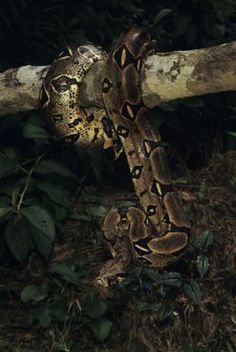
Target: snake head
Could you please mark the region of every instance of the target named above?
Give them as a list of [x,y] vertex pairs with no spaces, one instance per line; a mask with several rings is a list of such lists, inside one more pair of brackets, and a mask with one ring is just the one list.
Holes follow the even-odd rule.
[[99,286],[101,288],[107,289],[111,289],[116,287],[122,282],[124,278],[121,273],[119,274],[113,274],[109,273],[106,275],[100,275],[96,278],[96,282]]
[[124,280],[125,274],[127,267],[127,263],[119,257],[110,260],[106,262],[99,272],[99,275],[96,279],[96,284],[103,290],[112,289],[116,287]]

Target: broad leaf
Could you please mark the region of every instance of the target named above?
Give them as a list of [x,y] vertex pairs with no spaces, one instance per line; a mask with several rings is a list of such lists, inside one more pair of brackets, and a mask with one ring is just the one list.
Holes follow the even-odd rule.
[[0,207],[0,218],[4,217],[6,214],[10,212],[12,208],[7,207],[9,208],[4,208]]
[[213,235],[211,231],[207,230],[205,231],[204,231],[202,235],[197,237],[198,236],[193,236],[191,240],[191,244],[194,248],[195,247],[202,252],[207,250],[207,249],[213,242]]
[[23,133],[24,138],[40,139],[44,139],[45,140],[49,138],[49,135],[45,129],[32,123],[29,123],[24,126]]
[[48,196],[52,201],[65,207],[69,207],[71,203],[69,200],[69,192],[60,186],[49,182],[44,182],[40,181],[42,182],[38,182],[35,186],[40,190],[47,194]]
[[55,234],[55,228],[54,223],[51,217],[46,210],[36,205],[31,205],[33,206],[26,207],[22,209],[22,213],[32,225],[52,240],[54,240]]
[[161,281],[163,285],[166,285],[174,287],[180,287],[182,283],[181,276],[179,273],[175,272],[165,272],[162,274],[162,278]]
[[12,148],[6,148],[1,150],[0,151],[0,166],[1,164],[0,173],[0,177],[1,177],[10,173],[12,173],[16,171],[17,169],[17,163],[19,159],[14,149]]
[[34,170],[38,173],[43,174],[50,174],[54,173],[57,174],[61,176],[68,177],[77,180],[77,178],[75,174],[73,173],[67,168],[62,164],[54,160],[42,160],[39,164],[37,168]]
[[235,138],[236,138],[236,132],[230,131],[226,131],[227,134]]
[[40,326],[44,327],[48,327],[51,325],[51,321],[52,319],[50,313],[50,311],[44,306],[38,306],[40,307],[36,307],[31,310],[31,321],[33,322],[37,321],[38,322]]
[[182,283],[180,274],[176,272],[165,272],[162,274],[158,272],[158,271],[151,268],[149,268],[149,269],[145,271],[150,279],[157,283],[158,284],[162,285],[178,287],[181,286]]
[[37,285],[28,285],[30,286],[26,286],[21,293],[21,300],[26,303],[31,301],[38,302],[39,302],[45,299],[48,295],[48,293],[46,289]]
[[86,211],[89,217],[104,217],[107,213],[107,209],[103,206],[98,206],[96,207],[90,207],[86,209]]
[[139,309],[139,311],[151,311],[156,312],[159,316],[159,318],[161,321],[168,318],[173,315],[173,311],[171,306],[165,303],[154,303],[148,304],[150,303],[144,303]]
[[63,263],[57,263],[53,265],[50,270],[53,274],[54,273],[58,274],[63,277],[63,279],[67,281],[76,285],[79,285],[80,283],[79,277],[77,273],[71,268],[67,265]]
[[54,239],[55,238],[50,235],[48,235],[39,230],[35,226],[31,225],[31,229],[32,239],[37,250],[40,254],[41,253],[47,260],[52,250]]
[[207,257],[203,255],[199,255],[197,258],[197,266],[199,273],[202,279],[204,277],[208,270],[209,266],[209,262]]
[[64,323],[69,317],[68,308],[65,302],[65,297],[62,295],[58,293],[54,293],[52,298],[52,302],[50,305],[50,312],[52,316],[53,316],[55,320]]
[[207,230],[205,231],[204,231],[200,239],[201,243],[202,249],[206,250],[213,242],[213,233],[211,231]]
[[33,248],[33,244],[32,242],[30,230],[28,226],[27,227],[27,222],[21,220],[15,223],[13,222],[9,222],[6,226],[5,231],[6,240],[9,247],[11,251],[14,256],[19,262],[23,262],[27,257],[29,253]]
[[107,318],[103,318],[101,319],[92,321],[90,325],[94,336],[97,340],[102,342],[103,341],[108,338],[111,332],[112,327],[113,323],[108,319]]
[[83,309],[84,310],[86,315],[93,319],[102,317],[106,312],[108,308],[107,304],[103,299],[102,301],[101,297],[94,293],[89,296],[84,304]]
[[203,200],[206,194],[208,188],[207,183],[205,179],[204,178],[200,185],[199,190],[197,193],[198,196],[200,200]]
[[196,304],[200,304],[201,300],[202,294],[201,290],[197,282],[193,281],[191,283],[187,284],[184,285],[183,289],[186,295]]
[[166,9],[162,9],[155,17],[153,23],[155,25],[160,22],[163,18],[170,14],[173,10],[168,8],[164,8]]

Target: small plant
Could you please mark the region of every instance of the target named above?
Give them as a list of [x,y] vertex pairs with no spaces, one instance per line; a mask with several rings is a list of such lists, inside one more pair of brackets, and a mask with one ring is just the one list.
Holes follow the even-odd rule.
[[63,325],[64,327],[69,326],[73,323],[79,326],[85,325],[89,327],[95,339],[101,342],[105,340],[110,335],[113,322],[107,317],[108,305],[96,292],[93,292],[85,298],[84,302],[81,306],[77,298],[74,297],[70,302],[67,295],[68,291],[72,292],[80,286],[80,277],[73,266],[70,266],[64,263],[58,263],[53,265],[49,272],[50,280],[41,285],[32,284],[25,287],[21,293],[21,300],[25,303],[32,304],[31,311],[31,324],[35,323],[40,326],[45,327],[49,327],[53,324]]
[[87,321],[88,325],[91,329],[94,337],[99,341],[103,341],[108,338],[109,334],[110,335],[113,323],[110,319],[106,317],[106,314],[108,310],[108,306],[106,302],[96,293],[93,293],[89,296],[88,296],[84,304],[83,308],[83,312],[84,316]]
[[199,191],[196,193],[198,198],[200,201],[203,200],[206,194],[208,189],[206,180],[204,179],[203,179],[199,187]]
[[[177,272],[159,271],[156,269],[141,266],[141,267],[131,268],[125,279],[121,284],[117,292],[125,296],[125,292],[129,291],[130,293],[129,297],[133,297],[143,299],[145,296],[147,301],[137,307],[138,311],[154,311],[158,316],[160,321],[173,317],[177,308],[175,302],[179,296],[183,295],[189,299],[195,305],[201,304],[202,292],[199,282],[199,277],[193,278],[192,279],[186,278]],[[193,239],[191,244],[197,252],[196,266],[201,280],[206,274],[209,267],[209,262],[206,253],[213,241],[213,236],[210,231],[206,231],[197,239]]]
[[208,271],[209,265],[209,261],[207,255],[206,257],[206,253],[209,248],[213,243],[213,235],[211,231],[207,230],[205,231],[204,231],[202,235],[197,238],[195,237],[192,239],[191,244],[195,251],[199,253],[197,257],[196,263],[197,265],[197,269],[201,278],[201,279],[205,276]]
[[[18,120],[14,115],[12,120],[16,119],[18,124],[17,128],[21,130],[25,148],[20,151],[12,147],[7,146],[0,149],[0,162],[1,166],[0,177],[1,184],[0,189],[1,200],[0,201],[0,222],[5,226],[5,236],[7,244],[15,258],[20,262],[24,262],[30,253],[35,250],[46,258],[49,256],[55,238],[56,228],[69,216],[70,212],[72,197],[72,190],[76,187],[77,181],[76,176],[61,162],[52,158],[53,147],[58,148],[58,146],[49,143],[50,137],[44,127],[41,116],[35,113],[31,113],[27,119]],[[3,131],[6,133],[11,126],[11,117],[4,125]]]

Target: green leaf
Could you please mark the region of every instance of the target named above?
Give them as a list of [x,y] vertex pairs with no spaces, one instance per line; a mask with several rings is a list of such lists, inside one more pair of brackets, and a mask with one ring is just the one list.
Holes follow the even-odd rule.
[[69,319],[69,316],[67,312],[67,309],[62,307],[61,308],[57,308],[53,307],[50,310],[50,312],[54,319],[59,322],[64,323]]
[[26,286],[21,293],[21,300],[26,303],[31,301],[38,302],[39,302],[45,299],[48,295],[48,293],[46,289],[37,285],[28,285],[30,286]]
[[58,274],[66,281],[72,283],[76,285],[79,285],[80,283],[79,277],[77,273],[72,268],[67,265],[63,263],[56,263],[51,267],[50,272]]
[[95,293],[94,293],[89,296],[88,297],[84,304],[83,309],[86,315],[90,317],[91,318],[96,319],[101,317],[106,313],[108,308],[107,303],[103,300]]
[[115,206],[119,208],[120,207],[135,207],[136,201],[135,203],[135,199],[134,201],[128,200],[118,200],[115,202]]
[[192,236],[191,241],[191,245],[196,248],[202,252],[206,251],[209,246],[213,243],[213,235],[211,231],[207,230],[206,231],[205,230],[201,236]]
[[200,200],[203,200],[207,191],[207,184],[205,179],[204,178],[200,185],[199,190],[197,193],[197,197],[198,196]]
[[52,298],[52,302],[50,306],[50,312],[51,316],[53,316],[56,321],[60,322],[65,323],[66,320],[68,320],[69,316],[67,307],[65,301],[64,296],[63,298],[62,294],[54,293]]
[[203,250],[206,250],[213,242],[213,233],[211,231],[207,230],[206,231],[205,230],[200,238],[201,246]]
[[35,226],[31,225],[31,227],[32,239],[38,252],[42,254],[47,260],[52,250],[53,243],[54,241],[54,237],[52,237],[44,233],[36,228]]
[[41,139],[49,139],[50,136],[49,135],[45,129],[32,123],[29,123],[24,126],[23,133],[24,138]]
[[165,303],[154,303],[148,304],[150,303],[146,303],[140,306],[139,311],[151,311],[156,312],[159,316],[159,318],[161,321],[166,319],[173,315],[173,311],[171,306]]
[[164,8],[166,9],[162,9],[155,17],[153,23],[153,25],[155,25],[160,22],[163,18],[170,14],[173,10],[172,9]]
[[53,221],[51,217],[46,210],[36,205],[31,205],[33,206],[26,207],[21,210],[22,214],[26,217],[29,222],[41,232],[51,239],[52,240],[54,240],[55,234],[55,226]]
[[36,307],[31,310],[31,322],[38,321],[39,325],[43,327],[48,327],[51,325],[51,321],[52,319],[50,313],[50,311],[44,306],[38,306],[40,307]]
[[202,279],[204,277],[208,270],[209,266],[209,262],[207,257],[203,255],[199,255],[197,258],[197,266],[199,273]]
[[0,218],[4,217],[7,213],[8,213],[13,209],[11,207],[9,208],[10,207],[6,208],[2,208],[1,206],[0,211]]
[[96,207],[90,207],[86,209],[86,211],[89,217],[104,217],[107,213],[107,209],[103,206],[98,206]]
[[163,285],[177,287],[181,286],[182,283],[181,276],[179,273],[175,272],[165,272],[162,274],[158,272],[158,271],[151,268],[149,268],[149,269],[145,271],[149,278],[158,284]]
[[173,34],[176,37],[182,35],[186,32],[187,32],[189,25],[191,20],[190,17],[183,15],[179,13],[174,18],[176,26],[175,30]]
[[62,164],[54,160],[42,160],[39,164],[35,171],[40,174],[50,174],[54,173],[59,175],[77,180],[77,178],[75,174],[73,173],[67,168]]
[[236,132],[230,131],[226,131],[227,134],[235,138],[236,138]]
[[7,175],[7,174],[15,172],[17,169],[17,164],[19,159],[14,149],[12,148],[7,148],[0,150],[0,166],[1,164],[0,173],[0,177]]
[[183,286],[183,289],[186,295],[192,300],[194,304],[200,304],[201,300],[202,294],[201,290],[197,282],[193,281],[192,282]]
[[85,215],[86,214],[81,214],[75,212],[75,211],[71,214],[70,215],[70,219],[75,220],[88,221],[90,219],[89,216]]
[[13,208],[12,205],[10,197],[1,195],[0,204],[0,223],[4,223],[5,221],[10,219],[11,217]]
[[163,285],[166,285],[174,287],[180,287],[182,283],[181,275],[179,273],[175,272],[164,272],[162,275],[162,276],[161,280],[160,280]]
[[54,202],[68,208],[70,207],[71,203],[69,200],[69,192],[60,186],[58,185],[56,185],[50,182],[45,182],[41,181],[35,185],[36,187],[37,188],[47,194],[50,199]]
[[98,320],[92,321],[90,325],[94,336],[97,340],[101,342],[108,338],[111,332],[112,327],[113,323],[108,319],[107,318],[103,318]]
[[6,226],[5,231],[5,235],[7,243],[13,255],[19,262],[23,262],[27,257],[29,253],[33,248],[33,242],[32,244],[31,234],[26,222],[22,220],[19,221],[15,223],[13,222],[9,222]]
[[176,185],[181,184],[179,185],[183,184],[187,184],[188,182],[186,179],[181,177],[182,178],[178,178],[174,180],[172,180],[172,183]]

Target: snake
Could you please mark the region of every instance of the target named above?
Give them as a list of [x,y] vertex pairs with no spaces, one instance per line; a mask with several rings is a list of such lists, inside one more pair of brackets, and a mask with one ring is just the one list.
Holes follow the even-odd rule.
[[110,121],[106,115],[104,109],[97,107],[81,107],[78,103],[81,86],[84,77],[94,63],[104,61],[106,57],[106,53],[100,47],[96,47],[91,44],[77,46],[69,46],[61,52],[51,65],[48,71],[41,87],[39,100],[41,105],[39,107],[42,112],[47,126],[50,132],[56,137],[66,143],[82,146],[97,146],[102,145],[104,149],[113,148],[115,155],[117,159],[122,151],[122,147],[119,141],[116,137]]
[[139,204],[126,209],[118,208],[112,208],[107,215],[103,224],[103,230],[105,237],[109,244],[113,259],[109,260],[100,271],[97,281],[99,285],[106,287],[116,284],[121,278],[133,258],[139,262],[157,268],[161,268],[178,259],[183,253],[189,241],[190,224],[184,209],[180,195],[173,188],[168,162],[168,155],[158,129],[151,125],[149,119],[149,111],[143,102],[141,86],[142,78],[142,70],[145,60],[156,48],[156,43],[152,40],[148,29],[143,27],[134,27],[118,39],[117,44],[113,47],[106,60],[102,75],[102,96],[106,112],[112,122],[115,131],[121,141],[128,163],[130,173]]
[[[105,217],[102,228],[113,259],[107,260],[100,270],[96,280],[97,284],[101,287],[108,288],[112,287],[122,280],[132,261],[134,261],[157,268],[162,268],[175,261],[183,254],[189,242],[190,226],[188,218],[184,210],[180,195],[174,190],[168,163],[168,155],[158,129],[149,122],[149,110],[143,102],[141,85],[142,81],[142,75],[145,59],[156,50],[156,43],[152,39],[147,28],[135,26],[120,37],[108,55],[99,47],[88,44],[77,47],[68,47],[55,59],[47,73],[43,83],[40,95],[40,107],[44,114],[48,126],[52,133],[67,143],[83,146],[93,146],[102,145],[104,149],[112,147],[117,158],[123,150],[128,164],[136,195],[138,200],[135,206],[112,208]],[[101,81],[101,92],[104,105],[104,109],[93,107],[81,107],[78,103],[81,86],[83,79],[93,64],[103,60],[103,66]]]

